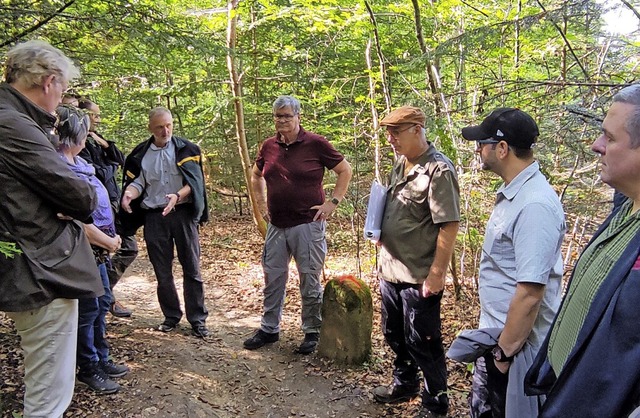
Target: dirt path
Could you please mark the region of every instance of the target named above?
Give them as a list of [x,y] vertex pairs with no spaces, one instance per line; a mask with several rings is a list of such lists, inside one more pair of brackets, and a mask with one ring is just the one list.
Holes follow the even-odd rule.
[[[131,368],[129,375],[119,380],[122,388],[118,394],[104,397],[97,396],[81,385],[77,385],[74,400],[64,417],[255,417],[276,418],[299,417],[411,417],[416,410],[419,400],[399,406],[382,406],[373,401],[370,390],[378,384],[386,384],[390,378],[390,356],[378,329],[374,324],[374,355],[365,367],[350,369],[341,368],[316,355],[302,356],[293,352],[304,336],[299,327],[299,295],[296,271],[291,271],[280,342],[255,351],[243,350],[242,343],[259,325],[262,299],[261,241],[248,218],[226,218],[211,221],[202,232],[202,270],[209,313],[208,326],[212,334],[206,342],[191,336],[189,324],[184,319],[173,333],[166,334],[153,330],[163,319],[157,302],[153,272],[143,247],[138,258],[114,290],[121,302],[135,311],[132,317],[124,319],[108,316],[108,327],[113,356],[118,361],[125,361]],[[19,410],[22,394],[19,352],[0,355],[0,361],[19,365],[3,368],[3,379],[0,415],[10,417]],[[355,271],[346,265],[353,262],[352,257],[329,256],[326,268],[326,276]],[[464,416],[464,394],[458,392],[452,383],[452,416]],[[0,320],[0,346],[17,343],[17,337],[6,332]],[[181,277],[180,267],[175,267],[175,277]],[[182,294],[182,281],[177,279],[178,291]]]

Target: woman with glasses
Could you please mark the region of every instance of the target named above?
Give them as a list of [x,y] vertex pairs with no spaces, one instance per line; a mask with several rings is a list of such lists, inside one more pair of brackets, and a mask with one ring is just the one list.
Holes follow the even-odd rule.
[[104,295],[97,298],[79,299],[79,317],[77,350],[78,380],[97,392],[103,394],[116,393],[120,386],[111,378],[123,377],[129,370],[127,366],[115,364],[109,357],[109,346],[106,340],[106,314],[109,309],[112,297],[110,289],[106,265],[110,262],[109,253],[114,252],[120,247],[121,239],[115,232],[114,218],[107,191],[95,174],[95,169],[78,155],[85,145],[89,127],[89,116],[80,110],[70,106],[59,106],[57,110],[59,121],[57,125],[58,136],[56,146],[61,157],[76,175],[94,187],[98,197],[98,206],[92,215],[93,224],[84,224],[85,232],[92,246],[104,289]]

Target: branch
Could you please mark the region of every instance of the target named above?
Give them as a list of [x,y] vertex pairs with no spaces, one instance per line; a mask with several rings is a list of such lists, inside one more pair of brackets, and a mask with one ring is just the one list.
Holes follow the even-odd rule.
[[598,115],[591,111],[581,107],[573,105],[565,105],[564,108],[570,113],[580,116],[584,121],[594,125],[600,127],[605,117]]
[[421,19],[420,14],[419,4],[417,0],[412,0],[414,11],[414,16],[416,35],[418,43],[423,54],[427,54],[427,48],[424,39],[422,31]]
[[222,188],[213,186],[210,186],[210,189],[214,191],[216,193],[223,196],[237,198],[248,198],[249,196],[247,193],[230,191],[226,188]]
[[[427,54],[429,52],[425,43],[422,29],[420,11],[420,6],[418,0],[412,0],[412,4],[414,9],[414,15],[416,35],[417,40],[426,62],[425,66],[427,78],[431,93],[434,97],[438,95],[439,87],[436,83],[432,69],[433,66],[431,61]],[[440,108],[438,100],[434,98],[435,113],[440,115]]]
[[[564,34],[562,30],[554,20],[551,17],[550,20],[551,22],[558,31],[563,39],[565,44],[569,50],[574,59],[576,63],[581,69],[586,79],[590,81],[590,77],[586,70],[578,58],[565,34]],[[539,0],[536,1],[544,12],[547,13],[546,9]]]
[[489,16],[488,14],[478,8],[463,0],[460,2],[465,5],[475,11],[483,15],[483,16],[488,18]]
[[627,0],[621,0],[622,3],[634,13],[639,20],[640,20],[640,13],[636,8],[635,10],[634,6],[630,4]]
[[376,48],[376,52],[378,57],[380,69],[382,86],[386,105],[388,111],[390,111],[391,103],[391,98],[387,84],[387,79],[386,68],[382,51],[380,44],[380,40],[378,30],[377,22],[373,11],[368,1],[365,0],[365,6],[369,14],[370,19],[373,26],[373,31],[375,42]]
[[35,31],[49,22],[55,17],[61,13],[75,2],[75,0],[70,0],[62,6],[52,14],[43,20],[39,22],[15,36],[7,40],[0,44],[0,49],[8,45],[16,42],[22,38]]

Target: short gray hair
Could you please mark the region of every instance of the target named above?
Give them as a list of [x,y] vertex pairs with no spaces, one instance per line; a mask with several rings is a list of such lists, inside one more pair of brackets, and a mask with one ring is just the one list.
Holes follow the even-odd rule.
[[6,66],[4,75],[7,83],[13,83],[18,82],[29,88],[40,86],[43,78],[53,74],[62,78],[67,82],[78,77],[80,73],[78,69],[71,60],[63,52],[46,42],[38,40],[32,40],[17,45],[8,51],[7,55]]
[[636,148],[640,147],[640,84],[633,84],[619,91],[613,98],[613,102],[624,103],[634,106],[634,109],[629,116],[625,124],[625,129],[630,137],[630,144],[632,148]]
[[57,129],[56,127],[58,138],[57,143],[53,142],[57,149],[66,148],[75,145],[79,145],[87,136],[89,131],[90,121],[89,115],[82,110],[69,105],[60,105],[56,110],[58,118]]
[[298,115],[301,110],[301,106],[299,100],[292,96],[283,95],[278,97],[273,104],[273,112],[275,113],[276,111],[285,107],[290,107],[294,113],[294,115]]
[[167,114],[172,117],[172,115],[171,111],[164,107],[156,107],[152,109],[151,109],[148,116],[149,120],[160,114]]

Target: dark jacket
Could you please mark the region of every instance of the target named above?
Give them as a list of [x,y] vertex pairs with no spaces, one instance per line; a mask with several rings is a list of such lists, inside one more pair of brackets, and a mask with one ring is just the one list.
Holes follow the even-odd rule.
[[[547,356],[549,341],[548,335],[525,379],[525,392],[530,395],[547,394],[547,399],[540,412],[540,417],[567,418],[579,417],[583,418],[596,417],[627,417],[640,403],[640,324],[638,317],[640,302],[640,234],[637,234],[631,241],[599,289],[589,310],[583,326],[579,332],[576,344],[569,356],[559,376],[555,376]],[[615,213],[606,220],[593,237],[592,242],[609,224]]]
[[[187,204],[192,206],[193,219],[198,223],[202,224],[208,221],[208,208],[202,163],[202,156],[200,148],[195,144],[183,138],[172,136],[171,141],[173,141],[176,148],[176,164],[184,179],[191,188],[191,202]],[[153,135],[147,140],[137,145],[126,158],[124,166],[123,185],[123,190],[140,175],[142,159],[153,141]],[[131,202],[132,213],[127,213],[120,206],[119,215],[124,235],[134,235],[138,228],[144,225],[144,219],[146,211],[139,206],[144,197],[144,190],[139,197]]]
[[76,219],[87,220],[97,205],[96,193],[91,186],[73,173],[55,150],[46,133],[51,131],[56,118],[34,104],[7,83],[1,83],[0,88],[0,196],[0,241],[15,243],[22,252],[10,258],[0,255],[0,311],[23,311],[40,308],[57,298],[95,297],[103,294],[103,288],[90,246],[81,225],[76,221],[59,220],[57,214],[62,213]]
[[[120,197],[120,192],[117,181],[116,176],[118,168],[124,165],[124,154],[119,150],[114,142],[105,140],[109,145],[106,149],[101,146],[89,135],[87,138],[85,147],[78,155],[96,168],[96,176],[106,188],[111,202],[114,208],[117,208]],[[96,133],[100,138],[104,139],[102,136]]]

